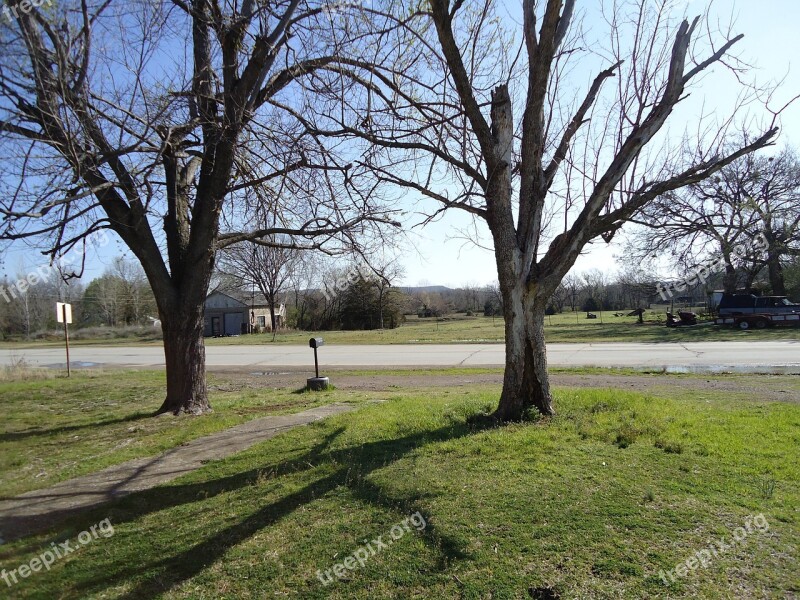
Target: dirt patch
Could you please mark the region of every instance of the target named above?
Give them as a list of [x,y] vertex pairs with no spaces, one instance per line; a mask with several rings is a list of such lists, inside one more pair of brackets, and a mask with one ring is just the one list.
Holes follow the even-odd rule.
[[[694,376],[661,374],[643,375],[585,374],[553,373],[550,381],[555,387],[611,388],[662,393],[671,389],[706,391],[736,394],[738,399],[751,394],[753,401],[774,401],[800,403],[800,377],[795,376],[747,375]],[[416,374],[411,370],[402,374],[369,374],[360,375],[327,373],[338,390],[389,391],[400,389],[414,389],[444,387],[468,387],[494,385],[501,385],[503,376],[499,373],[430,374]],[[210,388],[228,391],[250,388],[295,389],[302,388],[308,375],[305,371],[250,373],[223,371],[215,371],[216,384]]]

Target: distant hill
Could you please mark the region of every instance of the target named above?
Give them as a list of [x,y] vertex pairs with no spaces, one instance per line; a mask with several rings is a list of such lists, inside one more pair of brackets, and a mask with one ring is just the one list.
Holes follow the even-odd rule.
[[453,291],[453,289],[445,286],[435,285],[433,286],[397,286],[397,290],[398,289],[408,294],[423,293],[444,293]]

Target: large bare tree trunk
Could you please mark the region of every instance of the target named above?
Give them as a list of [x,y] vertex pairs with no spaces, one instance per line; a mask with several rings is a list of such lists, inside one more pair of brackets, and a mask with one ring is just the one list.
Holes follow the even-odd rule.
[[511,103],[507,88],[501,85],[493,92],[491,109],[494,159],[498,165],[488,191],[492,201],[487,220],[493,237],[505,323],[506,354],[503,387],[500,400],[494,416],[501,421],[521,420],[532,406],[544,415],[553,413],[548,381],[544,332],[545,306],[553,290],[541,287],[540,282],[530,282],[527,272],[531,265],[525,261],[519,248],[510,208],[513,189],[511,181],[513,130]]
[[540,414],[547,415],[554,414],[547,370],[546,350],[544,329],[546,302],[546,297],[531,303],[526,312],[527,338],[523,389],[526,410],[534,407]]
[[503,384],[500,400],[494,416],[503,421],[520,420],[523,416],[526,403],[523,390],[523,385],[526,361],[527,331],[523,297],[525,292],[518,283],[505,286],[501,281],[505,324],[505,366]]
[[205,376],[205,350],[203,332],[204,323],[203,314],[203,300],[198,305],[196,301],[174,313],[165,313],[161,315],[166,365],[167,385],[167,396],[158,413],[189,414],[201,414],[211,410],[207,392]]
[[736,293],[738,286],[738,279],[735,267],[731,261],[730,257],[726,255],[725,260],[725,273],[723,277],[723,288],[725,293],[732,294]]
[[783,296],[787,295],[783,270],[781,263],[781,253],[778,242],[768,226],[764,234],[768,246],[767,251],[767,265],[772,295]]
[[503,387],[499,403],[494,415],[498,419],[504,421],[515,421],[523,419],[527,412],[533,409],[544,415],[554,415],[548,377],[544,328],[546,299],[537,299],[526,291],[524,283],[518,279],[518,283],[509,287],[500,286],[504,289],[503,299],[505,323],[506,354]]
[[[167,385],[167,395],[157,414],[165,413],[198,415],[211,410],[207,392],[205,374],[204,310],[211,274],[214,268],[214,254],[209,251],[192,254],[182,254],[174,251],[170,256],[173,270],[168,280],[154,273],[150,281],[157,300],[162,326]],[[204,245],[211,247],[215,244],[213,240]]]
[[269,304],[271,315],[270,314],[272,333],[272,341],[274,342],[276,338],[277,328],[276,303],[276,299],[274,294],[269,294]]

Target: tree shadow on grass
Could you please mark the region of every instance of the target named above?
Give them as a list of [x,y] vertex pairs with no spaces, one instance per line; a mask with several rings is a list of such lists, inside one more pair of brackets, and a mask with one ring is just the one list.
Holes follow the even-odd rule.
[[[97,564],[76,587],[84,593],[96,593],[132,579],[140,581],[121,598],[129,599],[156,596],[176,587],[199,574],[222,558],[228,551],[301,508],[342,486],[347,487],[356,499],[383,509],[398,512],[404,518],[418,511],[429,521],[420,505],[422,495],[389,496],[386,490],[366,479],[372,472],[383,468],[425,445],[465,437],[484,429],[484,425],[455,424],[435,430],[426,431],[395,439],[378,441],[330,451],[330,445],[345,429],[340,427],[326,435],[325,439],[300,457],[280,463],[269,474],[275,476],[287,475],[316,468],[314,464],[326,461],[340,466],[337,470],[276,501],[266,505],[237,523],[211,534],[201,542],[183,551],[145,564],[142,560],[130,561],[125,565]],[[136,520],[149,514],[188,504],[254,484],[264,475],[264,469],[254,469],[234,475],[201,483],[163,486],[129,496],[81,521],[92,524],[99,514],[110,517],[115,526]],[[452,561],[468,558],[458,541],[440,533],[433,524],[429,523],[420,534],[427,544],[438,553],[438,568],[443,571]],[[142,572],[157,572],[140,580]]]
[[93,429],[104,426],[131,422],[153,417],[154,413],[151,411],[144,412],[140,411],[126,416],[107,420],[77,425],[62,426],[49,429],[34,428],[25,430],[0,433],[0,442],[11,442],[31,437],[42,436],[47,436],[78,431],[89,428]]

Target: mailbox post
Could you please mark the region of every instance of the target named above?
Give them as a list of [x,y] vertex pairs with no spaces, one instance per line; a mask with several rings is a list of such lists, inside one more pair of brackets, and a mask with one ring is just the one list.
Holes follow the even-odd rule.
[[315,373],[315,377],[307,379],[307,385],[308,389],[314,391],[319,391],[327,389],[330,384],[328,377],[320,377],[319,372],[319,366],[317,350],[324,345],[324,338],[311,338],[309,341],[309,345],[314,351]]

